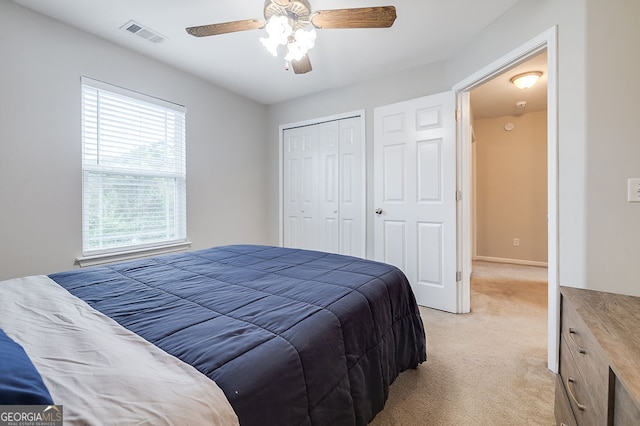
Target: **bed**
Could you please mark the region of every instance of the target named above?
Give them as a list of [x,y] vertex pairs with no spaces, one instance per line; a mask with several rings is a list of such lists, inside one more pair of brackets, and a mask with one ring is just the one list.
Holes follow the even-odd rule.
[[[192,401],[213,412],[207,424],[275,425],[366,425],[384,406],[390,385],[400,372],[426,361],[426,339],[419,311],[407,280],[400,270],[390,265],[358,258],[313,251],[254,245],[233,245],[193,251],[65,272],[34,278],[61,294],[68,294],[74,304],[86,306],[91,314],[86,326],[88,330],[95,315],[121,333],[102,346],[119,347],[120,339],[133,339],[147,351],[165,355],[181,370],[188,370],[195,383],[185,383],[177,394],[191,390],[186,399],[173,396],[173,405],[186,406]],[[23,315],[33,301],[15,301],[15,287],[0,284],[0,299],[8,298],[4,305],[24,305],[26,309],[7,315],[0,301],[0,327],[22,344],[49,387],[54,403],[65,405],[65,419],[83,419],[83,414],[77,413],[74,401],[55,398],[62,379],[48,376],[56,374],[49,361],[30,351],[32,344],[24,337],[34,325],[16,327],[10,315]],[[173,388],[174,378],[167,376],[145,383],[144,388]],[[138,402],[135,391],[120,400]],[[145,382],[146,375],[142,372],[131,381]],[[180,420],[165,420],[166,424],[187,424]],[[32,321],[50,320],[51,313]],[[35,294],[43,289],[34,287],[26,294]],[[168,409],[156,408],[153,412],[167,413]],[[57,327],[46,326],[52,336]],[[151,367],[155,373],[165,367]]]

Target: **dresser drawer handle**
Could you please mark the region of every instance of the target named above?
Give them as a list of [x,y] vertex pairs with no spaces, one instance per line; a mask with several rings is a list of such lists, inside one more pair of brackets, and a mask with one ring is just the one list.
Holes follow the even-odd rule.
[[573,343],[578,349],[579,353],[584,354],[586,354],[586,350],[575,341],[574,335],[578,333],[577,332],[574,328],[570,328],[569,331],[570,334],[569,335],[570,339]]
[[575,379],[569,376],[567,379],[566,383],[566,387],[570,397],[575,403],[578,408],[583,411],[586,409],[586,406],[578,402],[574,395],[571,387],[571,383],[575,382]]

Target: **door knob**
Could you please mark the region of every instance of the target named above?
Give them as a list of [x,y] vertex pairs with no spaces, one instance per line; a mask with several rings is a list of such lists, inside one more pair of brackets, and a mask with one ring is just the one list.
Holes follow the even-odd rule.
[[377,208],[375,211],[375,212],[377,215],[381,215],[383,211],[382,210],[381,208]]

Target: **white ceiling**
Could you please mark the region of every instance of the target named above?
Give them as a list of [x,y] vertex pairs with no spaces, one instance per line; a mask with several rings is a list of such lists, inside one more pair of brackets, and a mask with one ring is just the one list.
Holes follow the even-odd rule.
[[[270,56],[259,41],[265,30],[256,30],[199,38],[187,35],[185,27],[262,17],[264,4],[263,0],[53,0],[13,0],[21,5],[145,55],[167,63],[263,104],[270,104],[329,89],[343,86],[448,58],[465,45],[478,33],[517,2],[511,0],[310,0],[312,10],[395,5],[398,17],[391,29],[319,29],[316,45],[309,53],[313,67],[312,72],[300,76],[284,69],[284,59]],[[154,44],[120,28],[131,19],[168,38],[163,43]]]
[[[526,113],[547,110],[547,56],[545,51],[534,57],[506,71],[471,91],[471,106],[474,119],[479,119],[510,115],[516,116]],[[530,71],[539,71],[543,73],[539,80],[533,87],[524,90],[516,87],[510,81],[513,76]],[[524,100],[527,105],[523,108],[517,108],[515,104]]]

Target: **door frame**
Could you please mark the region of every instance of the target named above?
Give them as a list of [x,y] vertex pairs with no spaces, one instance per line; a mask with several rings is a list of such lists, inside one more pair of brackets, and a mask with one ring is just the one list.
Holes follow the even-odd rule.
[[284,161],[284,131],[292,128],[309,126],[326,122],[359,117],[360,119],[360,141],[362,150],[361,167],[361,174],[362,184],[361,193],[362,199],[361,228],[361,243],[366,257],[367,238],[366,233],[367,202],[366,197],[366,136],[365,109],[332,115],[279,125],[279,245],[284,247]]
[[470,284],[472,249],[471,229],[472,224],[471,205],[471,162],[470,99],[469,92],[476,87],[545,50],[547,51],[547,156],[548,226],[548,368],[554,372],[558,372],[559,334],[559,280],[558,175],[558,85],[557,26],[554,26],[465,79],[452,86],[457,95],[458,108],[462,117],[458,123],[458,189],[463,194],[458,211],[458,266],[462,272],[462,280],[458,291],[459,311],[470,312]]

